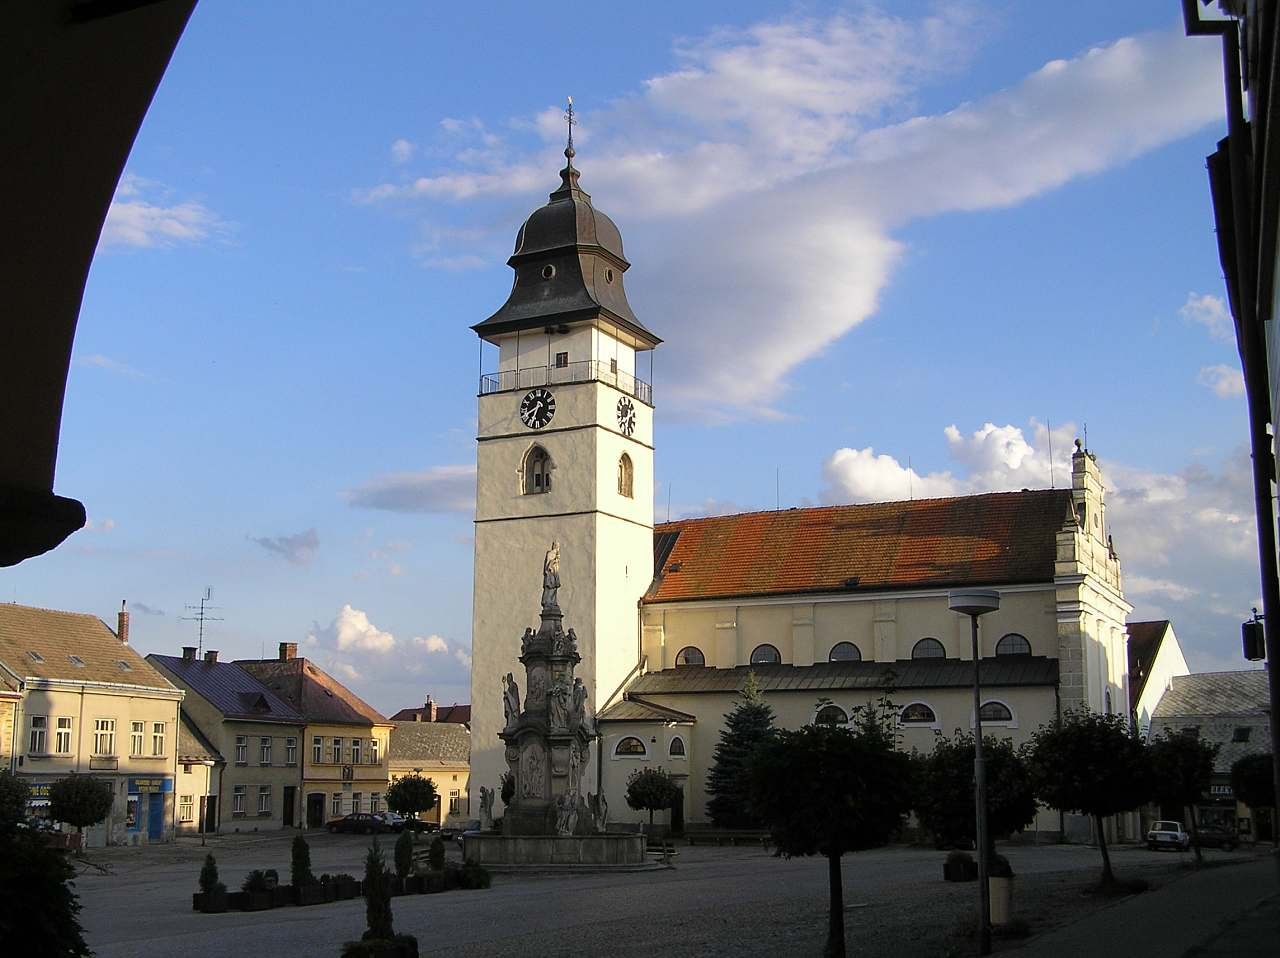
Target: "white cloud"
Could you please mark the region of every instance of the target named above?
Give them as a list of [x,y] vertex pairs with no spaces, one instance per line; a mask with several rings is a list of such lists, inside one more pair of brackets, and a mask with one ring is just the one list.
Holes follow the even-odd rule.
[[393,635],[374,626],[365,612],[354,608],[348,603],[341,608],[332,623],[326,628],[314,627],[307,640],[342,651],[365,651],[383,653],[391,651],[397,643]]
[[108,209],[99,244],[104,249],[114,246],[157,247],[199,243],[226,234],[231,227],[207,206],[191,200],[165,205],[169,191],[154,182],[126,172]]
[[[824,20],[789,17],[737,31],[721,31],[677,48],[678,68],[650,79],[635,93],[583,114],[578,165],[597,201],[620,220],[637,272],[632,303],[674,346],[665,363],[664,394],[673,406],[713,418],[772,414],[791,371],[874,314],[905,248],[894,232],[911,221],[947,212],[981,210],[1016,204],[1078,178],[1109,169],[1221,118],[1221,66],[1212,44],[1189,43],[1180,29],[1128,37],[1046,64],[1010,87],[941,113],[900,119],[915,92],[942,69],[954,69],[980,41],[977,6],[951,4],[926,17],[895,16],[870,7]],[[361,192],[360,199],[476,203],[474,222],[485,224],[486,237],[467,249],[463,239],[431,258],[448,269],[498,261],[516,223],[495,232],[489,226],[499,220],[479,199],[517,197],[530,201],[553,186],[560,142],[559,108],[547,107],[525,122],[540,144],[521,152],[471,120],[445,123],[450,140],[465,143],[441,169],[411,182],[383,184]],[[665,330],[661,316],[697,315],[700,322]]]
[[403,164],[408,162],[412,157],[415,151],[415,144],[403,138],[399,138],[392,142],[390,149],[390,154],[392,162],[396,164]]
[[392,474],[376,478],[343,494],[352,506],[398,512],[449,512],[472,513],[474,509],[476,467],[472,464],[433,466],[421,472]]
[[303,566],[309,565],[315,557],[320,545],[317,532],[314,527],[298,533],[276,537],[247,537],[268,551],[281,557],[292,564]]
[[425,637],[417,636],[412,639],[412,644],[430,653],[443,653],[448,651],[448,645],[445,639],[438,635],[434,634]]
[[465,649],[459,648],[454,650],[454,657],[463,667],[469,670],[472,664],[472,657],[469,651]]
[[1235,336],[1233,320],[1223,299],[1214,295],[1189,293],[1187,300],[1178,312],[1183,318],[1204,327],[1213,339],[1222,342],[1235,342]]
[[73,365],[103,369],[107,371],[131,378],[146,378],[143,373],[127,364],[102,354],[95,353],[81,356],[76,356],[73,360]]
[[1198,383],[1209,388],[1218,396],[1222,398],[1230,398],[1244,395],[1245,387],[1242,371],[1236,367],[1223,364],[1217,364],[1209,366],[1202,367],[1197,378]]
[[1130,575],[1125,577],[1124,584],[1126,595],[1130,597],[1141,596],[1165,596],[1173,600],[1184,601],[1198,595],[1195,589],[1164,579],[1151,578],[1140,575]]

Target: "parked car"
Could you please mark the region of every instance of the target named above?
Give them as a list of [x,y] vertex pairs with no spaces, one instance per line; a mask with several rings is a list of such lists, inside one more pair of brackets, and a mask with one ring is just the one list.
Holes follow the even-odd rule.
[[1173,848],[1184,850],[1190,847],[1190,837],[1180,822],[1161,820],[1153,823],[1147,834],[1147,847],[1152,850],[1159,848]]
[[408,830],[420,833],[425,833],[437,831],[440,827],[438,823],[413,817],[410,817],[404,820],[404,827]]
[[390,830],[398,833],[405,829],[407,820],[402,816],[395,812],[389,810],[376,813],[375,814],[384,821]]
[[447,841],[453,840],[461,846],[463,833],[470,831],[479,831],[481,827],[481,823],[477,818],[460,823],[454,823],[444,826],[440,830],[441,836]]
[[1221,848],[1229,851],[1238,845],[1238,837],[1233,828],[1216,824],[1202,824],[1197,827],[1197,840],[1200,847]]
[[351,813],[341,818],[332,820],[328,822],[326,827],[330,833],[347,832],[369,834],[390,832],[391,828],[378,814],[368,813]]

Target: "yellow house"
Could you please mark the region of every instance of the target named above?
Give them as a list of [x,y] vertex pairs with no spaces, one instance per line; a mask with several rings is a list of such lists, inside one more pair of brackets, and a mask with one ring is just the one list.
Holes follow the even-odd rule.
[[389,781],[387,758],[392,723],[343,685],[304,657],[298,657],[296,643],[281,642],[277,660],[239,660],[235,663],[250,673],[303,716],[302,779],[303,820],[307,828],[323,827],[327,821],[354,812],[383,811],[383,796]]
[[115,799],[107,821],[85,832],[86,845],[163,842],[172,839],[176,812],[174,793],[182,691],[170,683],[128,645],[128,612],[120,610],[117,634],[93,615],[0,604],[0,669],[21,696],[11,720],[14,734],[12,767],[31,786],[33,814],[47,814],[49,785],[70,773],[90,774],[109,783]]
[[458,723],[421,721],[395,721],[390,741],[389,772],[392,783],[402,776],[417,775],[431,780],[436,787],[437,801],[435,810],[418,816],[441,826],[470,819],[470,805],[468,799],[470,732],[467,726]]

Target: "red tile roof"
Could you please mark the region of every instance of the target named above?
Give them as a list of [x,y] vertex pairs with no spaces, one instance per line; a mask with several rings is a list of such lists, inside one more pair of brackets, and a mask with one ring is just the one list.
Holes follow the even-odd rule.
[[345,724],[364,726],[387,723],[387,719],[330,675],[304,658],[285,660],[236,660],[235,664],[251,674],[305,718],[308,723]]
[[796,509],[674,521],[655,527],[655,550],[662,561],[645,601],[652,602],[858,590],[876,590],[1053,581],[1057,535],[1070,516],[1071,490],[1035,490],[951,498]]
[[[434,722],[469,725],[471,718],[471,706],[455,704],[450,706],[437,706]],[[426,705],[421,707],[401,709],[391,716],[391,721],[396,722],[431,722]]]

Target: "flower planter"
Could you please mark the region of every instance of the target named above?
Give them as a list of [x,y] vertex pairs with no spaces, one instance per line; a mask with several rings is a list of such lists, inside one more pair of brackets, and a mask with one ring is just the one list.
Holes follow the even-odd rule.
[[361,893],[360,881],[347,881],[345,880],[331,883],[336,887],[336,894],[337,900],[346,900],[358,897]]
[[415,875],[409,875],[404,880],[404,894],[422,894],[425,890],[425,876]]
[[993,925],[1004,925],[1010,922],[1013,878],[1009,877],[990,876],[988,880],[990,892],[990,920]]
[[338,900],[337,889],[336,884],[330,882],[322,884],[322,888],[324,893],[324,902],[331,903]]
[[272,907],[276,907],[289,906],[295,904],[295,893],[292,885],[278,885],[271,890],[272,903]]
[[249,911],[267,910],[273,907],[273,895],[271,891],[262,891],[260,892],[242,892],[243,898],[242,910]]
[[293,886],[295,904],[302,906],[307,906],[325,903],[330,900],[327,893],[327,886],[316,883]]
[[227,900],[228,896],[225,891],[209,893],[193,893],[193,910],[205,913],[221,913],[227,911],[228,905]]
[[978,865],[976,861],[962,862],[944,862],[943,871],[945,881],[958,882],[965,882],[978,880]]
[[388,894],[392,897],[397,897],[405,894],[405,884],[403,880],[397,876],[388,876],[384,879]]

